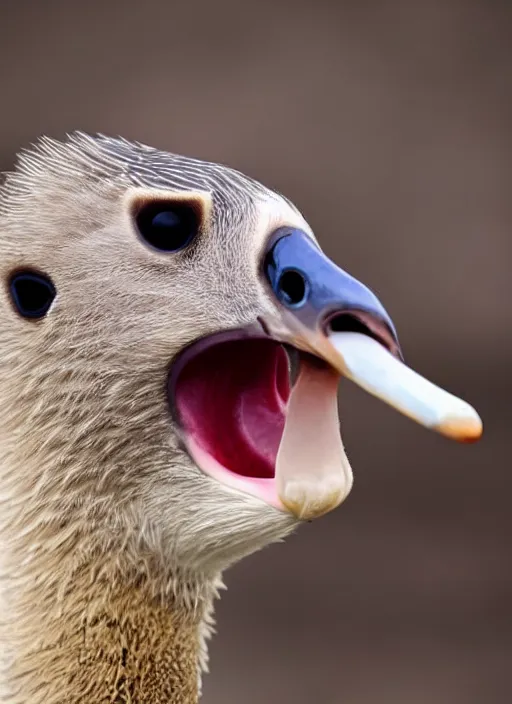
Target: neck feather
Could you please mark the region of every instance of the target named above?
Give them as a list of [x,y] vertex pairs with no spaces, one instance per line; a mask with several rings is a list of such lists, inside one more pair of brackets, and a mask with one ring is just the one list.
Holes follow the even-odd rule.
[[152,558],[129,558],[126,552],[103,552],[101,558],[78,559],[73,551],[63,550],[60,565],[44,566],[44,554],[19,559],[16,574],[2,595],[2,612],[8,614],[8,620],[0,628],[0,649],[3,653],[0,693],[0,702],[42,704],[95,704],[100,701],[121,703],[143,701],[148,704],[196,704],[200,693],[200,672],[206,665],[205,639],[209,636],[213,599],[216,592],[216,581],[195,580],[189,574],[185,580],[156,569]]

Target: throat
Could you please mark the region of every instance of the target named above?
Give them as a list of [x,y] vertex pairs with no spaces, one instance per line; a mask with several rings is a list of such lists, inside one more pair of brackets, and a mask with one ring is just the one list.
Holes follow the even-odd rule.
[[196,704],[199,698],[201,661],[203,648],[204,620],[208,620],[209,604],[204,600],[187,607],[183,601],[173,596],[168,598],[138,571],[131,577],[110,572],[94,580],[92,571],[88,569],[74,574],[64,595],[31,595],[31,614],[18,610],[19,628],[16,642],[11,641],[12,655],[7,684],[8,694],[5,699],[0,695],[0,702],[42,704],[95,704],[99,702],[144,702],[148,704]]

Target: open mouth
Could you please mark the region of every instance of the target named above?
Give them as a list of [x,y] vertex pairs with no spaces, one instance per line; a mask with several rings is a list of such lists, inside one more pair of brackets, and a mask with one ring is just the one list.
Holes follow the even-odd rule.
[[[319,515],[339,504],[351,489],[352,475],[341,442],[337,412],[337,391],[340,375],[323,360],[268,338],[248,337],[241,332],[215,335],[196,342],[182,353],[173,366],[169,380],[169,397],[186,449],[202,471],[228,487],[257,497],[277,508],[288,510],[302,518]],[[304,481],[307,485],[308,499],[304,495]]]
[[400,354],[379,327],[357,313],[343,319],[340,315],[324,333],[302,338],[312,340],[312,354],[246,330],[223,332],[197,341],[181,353],[172,366],[168,383],[170,405],[188,453],[203,472],[233,490],[254,496],[301,519],[315,518],[335,508],[346,498],[352,486],[352,471],[341,441],[338,415],[337,394],[340,378],[345,375],[364,389],[418,422],[458,441],[471,442],[480,437],[482,426],[478,415],[468,404],[434,385],[402,363]]
[[280,442],[283,433],[290,390],[288,357],[282,345],[269,340],[257,339],[221,342],[207,348],[190,359],[178,377],[175,396],[180,419],[184,430],[220,465],[236,475],[249,478],[269,479],[275,477],[275,463]]

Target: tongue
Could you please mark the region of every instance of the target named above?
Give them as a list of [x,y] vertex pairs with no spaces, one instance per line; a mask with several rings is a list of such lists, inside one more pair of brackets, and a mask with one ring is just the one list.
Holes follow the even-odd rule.
[[330,368],[321,365],[312,358],[303,356],[298,378],[291,392],[285,426],[276,461],[276,483],[280,500],[293,514],[302,519],[312,519],[332,510],[346,498],[352,486],[352,471],[340,437],[337,403],[338,374]]

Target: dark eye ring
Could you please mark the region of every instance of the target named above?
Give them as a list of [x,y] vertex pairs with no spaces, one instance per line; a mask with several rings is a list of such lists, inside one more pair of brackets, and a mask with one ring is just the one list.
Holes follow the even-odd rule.
[[138,231],[142,239],[154,249],[163,252],[177,252],[184,249],[194,240],[200,229],[200,218],[196,208],[188,203],[179,203],[167,201],[159,201],[142,205],[135,214],[135,220]]
[[36,320],[44,317],[48,312],[56,296],[56,290],[54,284],[48,276],[31,270],[19,271],[12,276],[10,280],[9,290],[13,304],[20,315],[25,318]]

